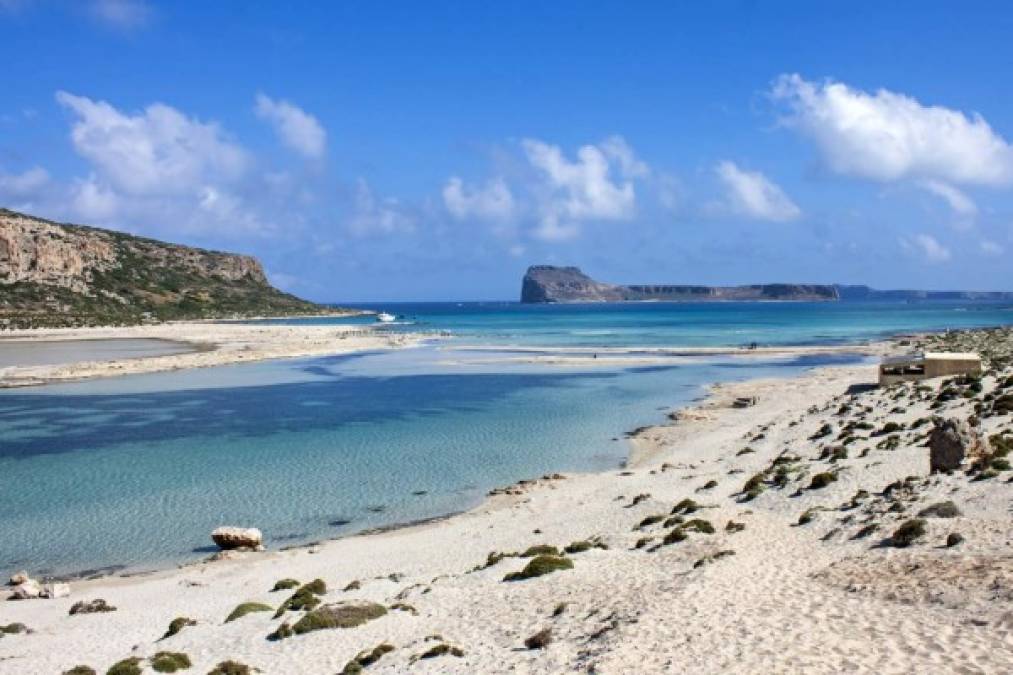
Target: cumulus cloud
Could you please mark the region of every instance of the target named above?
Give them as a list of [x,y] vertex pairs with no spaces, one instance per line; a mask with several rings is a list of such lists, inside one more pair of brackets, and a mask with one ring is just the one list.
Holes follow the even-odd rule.
[[445,206],[450,214],[458,220],[473,218],[499,220],[509,219],[513,214],[515,206],[513,194],[504,180],[500,179],[491,180],[481,187],[468,188],[459,177],[454,176],[449,179],[443,189],[442,194]]
[[140,0],[93,0],[90,5],[90,12],[95,18],[111,28],[128,31],[142,27],[148,23],[152,16],[152,10],[148,4]]
[[384,235],[413,232],[417,219],[410,210],[395,198],[377,198],[365,180],[359,179],[356,184],[353,213],[348,222],[348,229],[356,236]]
[[977,113],[968,114],[941,106],[928,106],[907,95],[881,89],[871,94],[834,81],[810,82],[795,74],[779,76],[771,91],[772,97],[787,107],[788,112],[781,122],[799,131],[815,143],[829,168],[836,173],[883,182],[911,179],[927,179],[951,183],[999,186],[1013,184],[1013,148]]
[[[626,220],[632,218],[636,210],[635,192],[632,178],[646,169],[620,137],[613,137],[600,146],[586,145],[579,148],[575,162],[567,159],[560,148],[535,139],[522,140],[522,147],[527,159],[545,182],[538,190],[540,222],[534,236],[547,240],[560,240],[572,238],[579,233],[579,222],[587,220]],[[611,159],[618,167],[619,180],[613,179]]]
[[799,207],[786,195],[782,189],[759,172],[744,170],[731,161],[721,161],[716,168],[716,173],[725,186],[730,208],[735,212],[755,219],[782,222],[798,218],[801,214]]
[[918,254],[926,261],[930,263],[942,263],[950,260],[952,256],[950,250],[942,245],[935,238],[930,235],[922,233],[923,234],[917,234],[910,238],[902,237],[900,240],[901,247],[912,253]]
[[248,164],[247,154],[241,147],[229,140],[216,124],[202,122],[166,105],[159,103],[151,104],[142,112],[133,115],[122,112],[108,103],[61,91],[56,94],[57,101],[78,116],[72,128],[71,137],[75,150],[94,165],[96,172],[116,190],[135,195],[170,194],[195,191],[211,180],[235,178],[245,170]]
[[308,159],[317,159],[323,156],[326,148],[327,134],[317,118],[292,103],[282,100],[274,100],[261,93],[257,95],[254,111],[258,117],[270,123],[284,145]]

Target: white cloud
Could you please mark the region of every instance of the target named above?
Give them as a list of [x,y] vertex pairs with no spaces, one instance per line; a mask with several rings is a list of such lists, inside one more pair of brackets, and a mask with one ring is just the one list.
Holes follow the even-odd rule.
[[81,218],[88,223],[102,223],[115,216],[121,207],[120,200],[113,191],[97,182],[93,175],[85,179],[76,179],[71,187],[71,203],[73,216]]
[[926,106],[909,96],[881,89],[872,94],[832,81],[810,82],[794,74],[779,77],[771,89],[773,98],[786,104],[790,111],[783,123],[798,130],[815,142],[830,169],[836,173],[884,182],[906,179],[930,179],[960,184],[1007,185],[1013,182],[1013,148],[978,114],[969,114],[939,106]]
[[732,161],[721,161],[716,168],[717,175],[725,185],[730,207],[734,212],[756,219],[781,222],[795,219],[801,215],[801,210],[783,191],[780,187],[768,179],[761,173],[741,169]]
[[305,157],[311,159],[317,159],[323,156],[326,148],[327,134],[317,118],[292,103],[282,100],[274,100],[261,93],[256,96],[255,112],[257,116],[271,124],[284,145]]
[[[585,220],[626,220],[632,218],[636,210],[635,192],[631,178],[637,173],[646,170],[646,166],[637,160],[621,138],[613,137],[600,146],[586,145],[578,149],[576,161],[570,161],[563,154],[560,148],[534,139],[523,139],[522,147],[530,164],[538,171],[546,182],[537,189],[541,222],[534,236],[548,240],[562,240],[572,238],[579,233],[578,223]],[[619,165],[619,172],[626,180],[619,182],[611,178],[610,157]]]
[[503,220],[510,218],[514,214],[515,203],[512,193],[505,181],[498,178],[490,181],[482,188],[468,188],[459,177],[454,176],[449,179],[443,189],[442,194],[445,206],[452,216],[460,220],[474,217],[482,219]]
[[601,142],[599,147],[609,159],[617,161],[623,176],[632,178],[645,177],[650,174],[650,168],[643,161],[638,158],[632,148],[622,136],[614,135]]
[[364,180],[358,179],[356,186],[354,209],[348,224],[349,230],[356,236],[382,235],[411,232],[415,229],[416,219],[410,211],[395,198],[378,199]]
[[986,240],[982,240],[979,245],[980,252],[984,255],[989,256],[1001,256],[1005,251],[1004,247],[994,241]]
[[50,179],[48,172],[40,167],[34,167],[19,174],[8,174],[0,173],[0,196],[7,198],[22,198],[32,196],[49,183]]
[[920,187],[934,195],[944,200],[955,214],[966,217],[972,217],[976,215],[978,211],[977,206],[974,201],[963,192],[949,184],[935,180],[924,180],[919,183]]
[[134,115],[124,114],[107,102],[94,100],[60,91],[56,95],[57,100],[77,115],[71,135],[75,150],[93,164],[98,175],[116,190],[133,195],[175,194],[195,191],[208,182],[238,177],[247,168],[248,156],[242,148],[228,139],[216,124],[200,122],[167,105],[157,103],[150,105],[141,113]]
[[152,16],[152,11],[149,5],[141,0],[93,0],[90,5],[91,14],[97,19],[108,26],[116,29],[127,31],[142,27],[148,23]]
[[900,241],[901,246],[907,251],[921,255],[928,263],[941,263],[951,260],[951,251],[942,245],[933,237],[927,234],[916,234],[910,239],[902,237]]

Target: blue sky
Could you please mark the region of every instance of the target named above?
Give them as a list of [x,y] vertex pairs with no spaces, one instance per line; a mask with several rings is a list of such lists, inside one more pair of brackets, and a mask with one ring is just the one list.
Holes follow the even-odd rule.
[[1013,87],[1013,9],[1006,3],[869,2],[555,3],[379,2],[310,3],[0,0],[0,204],[58,220],[111,227],[167,240],[256,254],[280,287],[324,301],[515,299],[527,264],[576,264],[603,281],[672,283],[843,282],[888,287],[1013,289]]

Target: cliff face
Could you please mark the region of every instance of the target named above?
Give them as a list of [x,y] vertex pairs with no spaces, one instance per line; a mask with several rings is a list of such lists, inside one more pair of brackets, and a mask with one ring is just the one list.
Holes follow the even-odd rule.
[[325,309],[270,287],[260,263],[253,257],[192,248],[90,227],[59,224],[0,208],[0,325],[71,325],[113,323],[135,323],[148,318],[165,319],[206,318],[260,314],[314,313]]
[[838,299],[837,288],[831,285],[772,284],[726,287],[679,285],[637,285],[627,286],[607,284],[595,281],[575,267],[532,266],[528,269],[522,284],[521,303],[568,302],[661,301],[754,301],[759,300],[832,301]]

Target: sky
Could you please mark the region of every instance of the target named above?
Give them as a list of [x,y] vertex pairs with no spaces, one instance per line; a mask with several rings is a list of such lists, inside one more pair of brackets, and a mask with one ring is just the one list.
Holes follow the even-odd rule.
[[0,205],[59,221],[107,227],[164,240],[257,255],[275,285],[317,301],[515,300],[525,268],[532,264],[578,265],[597,279],[619,283],[860,283],[882,288],[1013,290],[1013,6],[1005,2],[599,2],[159,2],[148,0],[0,0]]

